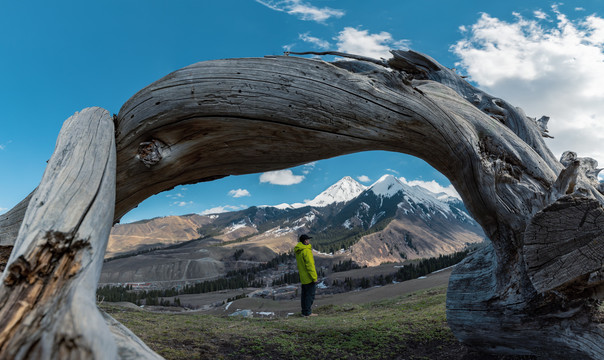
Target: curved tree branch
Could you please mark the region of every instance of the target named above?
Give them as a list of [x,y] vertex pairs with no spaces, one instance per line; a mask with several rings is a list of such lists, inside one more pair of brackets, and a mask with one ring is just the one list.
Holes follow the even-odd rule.
[[[566,212],[552,211],[567,206],[577,219],[567,222],[570,227],[586,222],[579,215],[585,203],[592,213],[586,219],[598,219],[604,200],[594,160],[566,154],[561,163],[556,160],[541,139],[545,134],[544,122],[529,118],[518,108],[478,90],[454,73],[423,54],[394,50],[394,57],[383,64],[359,60],[328,63],[314,59],[281,57],[217,60],[191,65],[166,76],[137,93],[121,109],[116,120],[116,146],[117,152],[115,220],[148,197],[177,185],[217,179],[226,176],[281,169],[339,155],[368,150],[384,150],[406,153],[422,158],[446,176],[461,195],[468,209],[492,241],[492,246],[469,257],[452,275],[447,295],[448,320],[455,334],[464,342],[490,350],[521,354],[532,353],[600,358],[604,355],[604,331],[593,315],[602,294],[602,226],[593,225],[587,239],[576,236],[558,251],[548,250],[553,238],[542,228]],[[588,265],[565,267],[554,282],[543,281],[551,272],[550,264],[570,260]],[[579,287],[583,290],[573,295],[571,289]],[[525,341],[528,335],[540,341]],[[0,218],[0,230],[6,224]]]

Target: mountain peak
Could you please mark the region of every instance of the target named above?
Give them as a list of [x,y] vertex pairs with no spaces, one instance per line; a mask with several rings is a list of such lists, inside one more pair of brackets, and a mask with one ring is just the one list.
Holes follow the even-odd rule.
[[304,204],[317,207],[323,207],[335,203],[346,202],[355,198],[367,188],[349,176],[346,176],[331,186],[313,199]]
[[391,197],[398,192],[405,190],[406,186],[401,182],[394,176],[390,174],[384,175],[372,185],[370,186],[370,190],[376,195],[388,197]]

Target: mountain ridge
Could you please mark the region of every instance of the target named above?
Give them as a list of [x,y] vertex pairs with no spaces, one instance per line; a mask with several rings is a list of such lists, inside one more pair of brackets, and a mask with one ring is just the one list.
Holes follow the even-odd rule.
[[[460,199],[441,193],[435,193],[416,185],[412,186],[391,175],[385,175],[368,187],[349,177],[344,177],[311,200],[301,203],[272,206],[254,206],[243,210],[209,215],[195,214],[158,218],[131,224],[116,225],[111,233],[107,257],[191,242],[186,254],[173,249],[136,256],[138,266],[148,267],[148,271],[128,270],[129,264],[118,265],[118,260],[106,264],[106,279],[122,279],[122,273],[135,274],[141,280],[148,274],[162,279],[177,278],[181,279],[217,276],[222,272],[238,268],[243,260],[252,263],[267,261],[276,255],[291,251],[300,233],[308,233],[313,235],[313,248],[325,254],[319,256],[330,262],[350,259],[361,265],[375,266],[385,262],[399,262],[411,259],[449,254],[463,249],[469,244],[480,242],[485,238],[482,230],[467,212]],[[238,263],[231,260],[235,250],[243,253]]]

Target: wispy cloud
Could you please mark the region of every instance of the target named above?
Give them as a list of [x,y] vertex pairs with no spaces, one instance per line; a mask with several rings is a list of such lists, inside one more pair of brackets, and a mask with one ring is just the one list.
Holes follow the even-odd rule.
[[362,182],[366,183],[371,181],[371,179],[369,177],[365,175],[360,175],[362,176],[357,176],[357,181],[358,179],[361,183]]
[[452,197],[460,199],[462,198],[460,196],[452,185],[445,187],[438,183],[434,180],[428,182],[420,180],[415,180],[407,181],[403,176],[398,179],[405,184],[412,186],[419,186],[432,192],[437,194],[444,193]]
[[544,20],[549,18],[549,16],[544,12],[540,10],[536,10],[538,11],[534,11],[534,16],[538,19]]
[[317,162],[312,162],[304,165],[302,172],[306,175],[313,171],[316,166]]
[[388,168],[387,170],[386,168],[386,171],[391,172],[397,174],[399,174],[399,172],[393,169]]
[[184,195],[181,193],[178,193],[174,194],[169,194],[165,196],[169,198],[172,199],[179,199],[184,198]]
[[242,205],[236,206],[226,205],[224,206],[220,206],[212,208],[203,211],[198,215],[206,215],[223,213],[233,211],[242,210],[248,207]]
[[554,5],[551,10],[552,22],[540,21],[544,17],[538,13],[536,19],[526,19],[517,14],[513,21],[509,23],[484,13],[471,27],[464,38],[452,46],[452,50],[462,60],[457,64],[483,89],[523,108],[530,117],[550,116],[549,133],[556,139],[547,139],[548,144],[556,156],[567,150],[575,151],[580,156],[590,156],[604,163],[604,88],[601,84],[604,77],[604,19],[595,15],[591,15],[572,21]]
[[10,209],[6,208],[0,207],[0,214],[2,214]]
[[242,197],[251,196],[251,195],[248,190],[244,189],[233,189],[228,192],[228,195],[233,197],[236,198]]
[[409,45],[409,40],[395,40],[389,32],[383,32],[372,34],[367,30],[361,30],[350,27],[346,27],[333,39],[337,40],[337,50],[343,52],[375,58],[391,58],[390,49],[407,49]]
[[0,151],[3,150],[5,150],[7,146],[8,145],[12,143],[12,140],[7,141],[6,143],[0,144]]
[[331,46],[329,42],[325,40],[316,37],[310,36],[310,32],[305,32],[307,33],[299,34],[299,39],[305,42],[312,44],[318,48],[323,49],[327,49]]
[[255,0],[259,3],[273,10],[287,13],[296,16],[302,20],[320,22],[318,23],[323,23],[330,18],[339,18],[345,15],[345,11],[326,7],[320,8],[302,0]]
[[194,203],[193,201],[176,201],[172,203],[171,206],[176,206],[183,207],[191,205],[195,204]]
[[291,170],[280,170],[274,171],[264,173],[260,175],[260,183],[268,183],[276,185],[292,185],[300,183],[304,180],[305,176],[301,175],[294,175]]

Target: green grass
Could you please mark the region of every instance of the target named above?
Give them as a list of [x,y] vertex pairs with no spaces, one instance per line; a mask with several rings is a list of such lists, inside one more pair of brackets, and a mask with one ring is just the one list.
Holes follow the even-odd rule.
[[129,328],[154,350],[167,359],[388,359],[400,358],[411,359],[430,359],[447,347],[459,347],[446,323],[445,312],[445,287],[367,304],[318,307],[315,311],[320,316],[312,318],[304,318],[297,316],[286,318],[268,319],[225,317],[197,314],[165,314],[131,310],[106,304],[101,308]]

